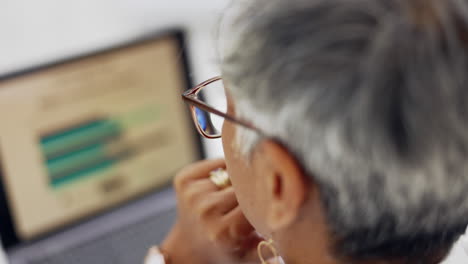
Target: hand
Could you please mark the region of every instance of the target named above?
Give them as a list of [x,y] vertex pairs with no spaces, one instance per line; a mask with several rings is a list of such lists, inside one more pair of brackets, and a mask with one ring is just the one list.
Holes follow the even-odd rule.
[[243,214],[239,207],[232,186],[221,190],[209,179],[210,172],[218,168],[225,168],[224,160],[211,160],[196,163],[182,170],[175,178],[175,186],[178,202],[178,220],[162,246],[169,256],[173,264],[192,263],[208,264],[215,263],[245,263],[252,259],[257,263],[256,247],[260,240]]

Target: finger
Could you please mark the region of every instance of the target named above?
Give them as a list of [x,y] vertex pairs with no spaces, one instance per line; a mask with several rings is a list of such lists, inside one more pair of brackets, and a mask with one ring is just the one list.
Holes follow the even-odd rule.
[[201,196],[196,205],[197,209],[201,218],[205,221],[207,225],[214,225],[218,226],[222,225],[222,216],[227,214],[238,206],[237,200],[235,196],[234,191],[232,187],[228,187],[228,188],[221,190],[205,195]]
[[238,206],[232,210],[224,216],[223,222],[225,222],[229,228],[229,234],[232,239],[238,241],[242,241],[246,239],[254,230],[253,226],[250,224],[241,210]]
[[191,182],[190,185],[185,188],[184,191],[180,193],[180,194],[184,200],[186,202],[191,205],[195,205],[194,204],[199,202],[202,198],[207,196],[211,193],[217,192],[218,190],[217,186],[212,183],[211,180],[207,179],[202,179],[204,180],[199,180]]
[[[258,259],[258,254],[257,249],[258,245],[263,239],[254,231],[249,235],[245,241],[241,243],[239,248],[236,253],[238,257],[244,261],[257,261]],[[270,253],[268,256],[272,256]]]
[[220,168],[224,168],[226,167],[224,159],[216,159],[214,160],[206,160],[194,163],[186,167],[179,172],[176,177],[176,183],[182,184],[199,179],[205,178],[209,177],[210,172],[216,169]]
[[[210,225],[204,225],[210,227],[207,230],[207,234],[211,242],[215,243],[226,252],[237,258],[245,260],[254,260],[256,255],[256,248],[258,244],[262,239],[256,232],[252,231],[250,233],[241,235],[235,235],[233,236],[230,227],[233,223],[222,220],[221,223]],[[253,230],[253,228],[251,227],[248,229]],[[230,221],[233,219],[227,219]]]
[[238,206],[238,202],[236,197],[235,195],[234,188],[231,186],[226,188],[219,191],[214,195],[220,202],[217,207],[217,213],[222,216],[228,214]]
[[239,255],[243,248],[243,244],[250,238],[254,230],[243,214],[238,206],[221,218],[211,211],[205,211],[202,215],[202,219],[206,227],[210,227],[207,229],[211,241],[218,243],[228,250]]

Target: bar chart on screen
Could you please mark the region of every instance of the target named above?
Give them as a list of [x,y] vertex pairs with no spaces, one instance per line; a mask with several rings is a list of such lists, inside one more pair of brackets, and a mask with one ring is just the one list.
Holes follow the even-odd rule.
[[44,157],[44,166],[47,170],[52,188],[58,188],[78,181],[85,178],[96,176],[107,172],[120,163],[129,160],[136,156],[169,143],[165,136],[165,130],[157,127],[132,137],[127,136],[128,131],[137,131],[152,123],[157,122],[161,112],[157,105],[147,105],[120,115],[89,119],[61,129],[47,133],[40,138],[40,148]]

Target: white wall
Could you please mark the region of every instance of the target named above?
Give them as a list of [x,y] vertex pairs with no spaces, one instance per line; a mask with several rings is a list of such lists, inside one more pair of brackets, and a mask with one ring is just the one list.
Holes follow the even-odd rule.
[[152,31],[170,26],[179,25],[187,26],[198,33],[208,34],[212,32],[214,18],[218,16],[226,1],[220,0],[207,0],[201,1],[179,0],[87,0],[74,1],[54,0],[31,1],[20,0],[2,0],[0,12],[0,72],[16,69],[92,49],[134,37]]

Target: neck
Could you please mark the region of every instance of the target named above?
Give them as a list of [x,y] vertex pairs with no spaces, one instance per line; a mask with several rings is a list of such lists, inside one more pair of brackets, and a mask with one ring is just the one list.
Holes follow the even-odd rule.
[[[332,256],[324,252],[317,248],[315,249],[307,248],[299,246],[299,243],[295,242],[291,242],[291,245],[282,256],[284,257],[285,264],[341,264],[335,260]],[[314,242],[307,245],[316,245]]]
[[[306,215],[302,215],[292,226],[285,230],[274,235],[274,239],[279,252],[287,264],[340,264],[336,259],[332,257],[329,246],[331,243],[325,217],[320,203],[313,204],[306,204],[307,209],[313,208],[316,210],[302,210],[308,214]],[[318,201],[318,199],[314,199],[313,200]]]

